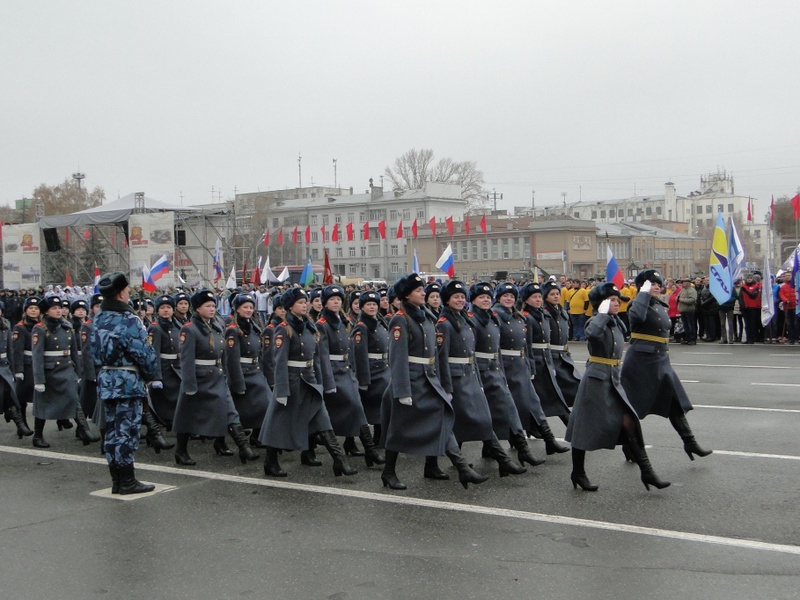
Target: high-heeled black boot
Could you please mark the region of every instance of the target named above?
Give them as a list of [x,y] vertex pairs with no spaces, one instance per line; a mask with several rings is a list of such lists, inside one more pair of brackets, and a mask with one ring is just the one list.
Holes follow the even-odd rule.
[[572,461],[573,465],[572,472],[570,476],[573,485],[573,489],[577,489],[579,485],[583,491],[593,492],[599,490],[598,486],[591,483],[585,471],[585,457],[586,451],[572,447]]
[[486,441],[483,441],[482,444],[481,454],[481,458],[491,459],[492,457],[492,453],[490,444]]
[[112,480],[112,494],[120,494],[120,483],[118,467],[116,463],[109,463],[109,470]]
[[628,448],[635,461],[639,466],[641,474],[641,479],[647,490],[650,491],[650,484],[659,489],[663,489],[670,486],[670,482],[662,481],[654,471],[644,447],[644,442],[637,437],[628,436]]
[[175,457],[176,464],[186,466],[193,466],[197,464],[188,453],[188,445],[190,434],[186,433],[180,433],[176,435],[176,450],[174,455]]
[[346,437],[342,447],[346,455],[357,457],[364,456],[364,452],[360,450],[355,442],[354,437]]
[[49,448],[50,444],[46,441],[43,435],[43,430],[46,422],[47,421],[43,419],[35,418],[34,423],[34,434],[32,440],[33,447],[38,448]]
[[316,434],[309,436],[308,440],[309,450],[302,451],[300,456],[302,465],[314,467],[318,467],[322,466],[322,462],[317,457],[315,451],[317,445],[316,440],[318,439]]
[[287,473],[283,471],[278,461],[278,450],[275,448],[267,446],[265,450],[265,455],[264,472],[265,476],[280,477],[287,477]]
[[373,438],[376,448],[382,448],[382,442],[383,444],[382,435],[382,430],[380,424],[373,424]]
[[519,463],[523,465],[527,463],[533,466],[538,466],[545,463],[545,459],[537,459],[530,450],[525,434],[521,432],[517,433],[512,433],[509,441],[512,446],[517,450]]
[[224,436],[220,436],[215,438],[213,444],[213,448],[218,456],[233,456],[234,453],[230,449],[227,445]]
[[384,487],[388,487],[393,490],[403,490],[407,489],[407,485],[400,481],[396,473],[396,464],[399,454],[399,453],[395,451],[385,450],[385,462],[383,471],[381,475],[381,479]]
[[128,465],[118,465],[119,481],[119,495],[125,495],[145,493],[154,491],[156,485],[150,484],[145,484],[137,480],[135,476],[135,469],[133,464]]
[[327,430],[319,433],[319,438],[330,454],[333,460],[333,469],[334,475],[338,477],[342,475],[351,476],[357,474],[357,470],[348,464],[345,454],[334,434],[333,430]]
[[544,423],[539,423],[538,426],[545,442],[546,454],[549,455],[557,453],[564,453],[569,451],[570,447],[557,441],[546,420]]
[[12,405],[5,412],[6,421],[13,421],[17,428],[17,435],[20,440],[25,436],[29,436],[33,435],[33,431],[26,424],[19,410],[16,406]]
[[258,449],[262,449],[268,447],[260,441],[259,438],[260,432],[260,428],[254,428],[251,433],[249,442],[252,447]]
[[438,480],[449,480],[449,475],[442,470],[441,469],[438,464],[438,456],[427,456],[425,460],[424,473],[424,478]]
[[163,435],[161,426],[150,409],[145,405],[143,405],[142,422],[143,426],[147,429],[145,436],[146,444],[154,449],[157,455],[162,450],[174,449],[175,445],[167,441]]
[[246,434],[241,424],[237,424],[228,425],[228,430],[229,434],[234,441],[239,450],[239,457],[243,465],[248,461],[257,460],[260,456],[250,445]]
[[494,439],[485,441],[484,444],[489,444],[490,451],[493,459],[498,463],[500,477],[505,477],[509,475],[519,475],[527,472],[527,469],[514,463],[512,459],[508,455],[499,442],[496,437]]
[[56,421],[58,430],[61,431],[62,429],[65,430],[71,429],[73,426],[71,422],[67,419],[60,419]]
[[684,449],[690,460],[694,461],[694,455],[704,457],[712,454],[713,450],[706,450],[699,446],[688,423],[685,413],[678,414],[670,414],[669,419],[673,427],[679,434],[684,443]]
[[81,406],[78,404],[75,421],[77,426],[76,429],[76,436],[80,438],[84,446],[88,445],[91,443],[100,441],[100,437],[92,433],[90,429],[84,413]]
[[383,465],[385,461],[378,451],[373,440],[369,425],[361,425],[359,436],[360,439],[364,448],[364,453],[363,451],[366,466],[371,468],[374,464]]
[[453,465],[457,470],[459,475],[459,481],[465,489],[468,489],[468,483],[479,484],[488,480],[488,476],[482,475],[473,470],[466,459],[462,456],[454,437],[451,436],[451,439],[446,450],[446,454],[451,461]]

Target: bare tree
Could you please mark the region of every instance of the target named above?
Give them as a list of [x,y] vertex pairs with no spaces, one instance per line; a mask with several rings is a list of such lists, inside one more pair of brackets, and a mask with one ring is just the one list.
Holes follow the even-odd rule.
[[53,215],[68,214],[101,205],[105,197],[104,189],[97,187],[90,191],[88,189],[79,187],[72,179],[66,179],[63,183],[53,186],[48,186],[44,184],[39,185],[33,192],[34,205],[40,202],[44,205],[44,211],[46,215]]
[[385,175],[391,182],[394,189],[402,190],[423,189],[425,181],[429,181],[430,166],[433,160],[433,151],[428,149],[422,149],[418,151],[416,149],[412,149],[396,159],[393,167],[386,167],[385,171]]

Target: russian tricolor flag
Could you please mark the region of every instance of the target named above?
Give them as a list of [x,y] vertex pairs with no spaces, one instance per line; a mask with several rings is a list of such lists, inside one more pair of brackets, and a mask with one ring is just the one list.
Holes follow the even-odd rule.
[[606,280],[608,282],[613,282],[619,290],[624,286],[624,277],[613,254],[610,244],[607,244],[607,257]]
[[156,286],[151,277],[151,273],[146,264],[142,264],[142,287],[144,291],[153,292],[157,290]]
[[101,278],[101,274],[98,266],[96,265],[95,264],[94,275],[94,294],[99,294],[99,282]]
[[150,270],[151,281],[154,283],[161,279],[169,270],[169,264],[166,255],[162,255],[153,265]]
[[437,268],[447,273],[450,278],[454,278],[455,273],[454,260],[451,244],[448,244],[442,255],[436,263]]

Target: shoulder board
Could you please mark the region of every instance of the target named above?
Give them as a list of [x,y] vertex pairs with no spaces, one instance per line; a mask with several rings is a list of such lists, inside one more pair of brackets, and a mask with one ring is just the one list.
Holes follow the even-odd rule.
[[288,324],[286,321],[282,321],[280,324],[280,325],[285,327],[289,325]]
[[320,317],[317,321],[317,323],[323,324],[326,323],[326,319],[324,317]]
[[468,312],[467,315],[469,317],[474,317],[475,315],[475,313]]
[[364,325],[364,322],[360,320],[359,320],[356,325],[356,326],[360,325]]
[[270,322],[267,326],[267,328],[273,328],[274,330],[275,324],[273,322]]
[[187,327],[191,325],[193,323],[190,321],[188,321],[183,324],[183,327]]
[[395,315],[403,315],[403,311],[402,310],[398,310],[398,311],[393,314]]
[[445,322],[446,322],[447,319],[444,317],[440,317],[437,321],[438,323]]
[[83,324],[88,325],[92,324],[92,321],[90,320],[88,320]]
[[492,311],[492,315],[493,313],[496,317],[498,314],[498,312],[496,311]]
[[528,316],[529,315],[528,311],[524,311],[522,313],[524,316]]
[[22,320],[21,320],[16,324],[19,325],[24,325],[24,321]]
[[230,329],[235,329],[236,327],[235,323],[231,323],[227,328]]

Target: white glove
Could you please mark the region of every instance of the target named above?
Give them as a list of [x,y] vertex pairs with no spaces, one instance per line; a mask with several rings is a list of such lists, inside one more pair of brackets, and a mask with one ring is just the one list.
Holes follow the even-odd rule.
[[366,391],[368,390],[368,386],[359,386],[359,390]]
[[186,395],[191,396],[196,395],[197,393],[197,391],[192,392],[188,392],[187,390]]
[[237,395],[245,395],[246,393],[246,391],[240,391],[242,392],[237,392]]
[[163,389],[163,382],[159,380],[158,380],[151,382],[151,388],[154,389]]
[[25,380],[24,379],[24,373],[16,373],[15,376],[15,378],[21,381]]
[[[599,314],[608,314],[610,308],[611,302],[610,298],[607,298],[603,300],[599,306],[598,311]],[[645,283],[650,283],[649,281]]]
[[276,401],[280,404],[286,406],[287,406],[288,397],[276,397]]
[[643,292],[649,293],[652,286],[652,282],[648,280],[642,284],[642,285],[639,290],[640,293]]
[[46,386],[45,388],[45,384],[36,384],[34,387],[35,391],[40,392],[40,393],[45,392]]
[[412,398],[410,397],[402,397],[404,398],[399,398],[399,403],[404,405],[411,406],[412,404]]
[[535,373],[532,373],[530,379],[532,382],[535,378]]

